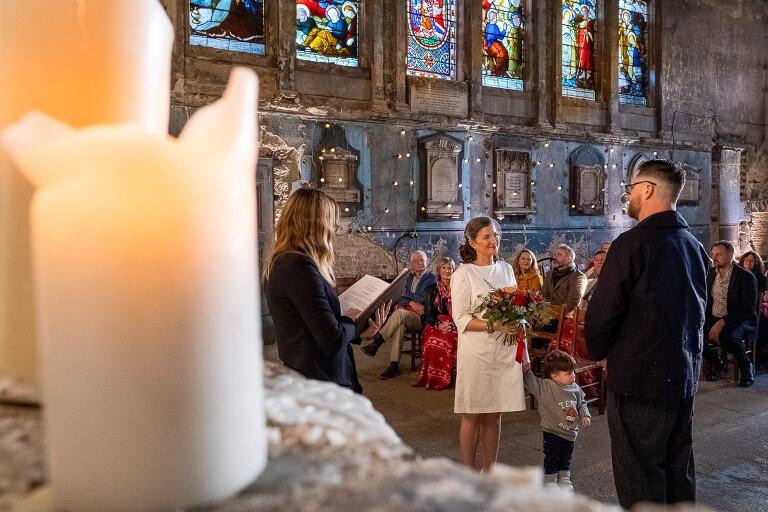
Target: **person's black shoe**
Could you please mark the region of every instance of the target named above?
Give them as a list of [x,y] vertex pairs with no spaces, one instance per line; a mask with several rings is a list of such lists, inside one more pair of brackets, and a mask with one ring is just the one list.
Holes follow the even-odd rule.
[[750,362],[740,363],[740,376],[739,387],[749,387],[753,385],[755,376],[753,364]]
[[390,379],[397,376],[401,374],[399,364],[400,363],[392,362],[388,368],[384,372],[379,375],[379,379],[385,380]]
[[361,351],[365,354],[371,357],[375,356],[380,346],[375,343],[376,342],[372,342],[366,345],[362,346],[361,347]]
[[721,375],[721,365],[719,361],[715,363],[712,362],[708,363],[705,379],[708,381],[713,382],[719,380]]

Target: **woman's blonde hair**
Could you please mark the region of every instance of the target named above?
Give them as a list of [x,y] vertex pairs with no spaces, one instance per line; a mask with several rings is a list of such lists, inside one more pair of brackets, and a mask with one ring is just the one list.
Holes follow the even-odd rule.
[[524,248],[515,256],[513,264],[513,268],[515,275],[522,275],[522,270],[519,263],[521,257],[523,253],[528,253],[530,256],[532,261],[531,268],[536,274],[541,275],[538,265],[536,256],[530,249]]
[[438,259],[435,266],[436,273],[439,280],[439,275],[441,267],[446,265],[450,266],[452,273],[456,268],[456,263],[452,258],[448,257],[443,257]]
[[299,253],[307,256],[313,260],[320,272],[331,284],[335,285],[333,240],[339,212],[336,202],[320,190],[302,187],[289,196],[283,212],[276,226],[276,238],[275,245],[264,260],[262,276],[263,282],[268,280],[275,260],[283,253]]

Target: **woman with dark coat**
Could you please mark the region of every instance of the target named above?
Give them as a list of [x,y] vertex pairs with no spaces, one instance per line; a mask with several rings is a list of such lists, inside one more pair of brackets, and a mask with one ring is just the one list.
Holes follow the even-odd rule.
[[[309,378],[334,382],[359,393],[363,390],[358,380],[354,358],[350,342],[358,339],[355,335],[355,321],[342,314],[335,289],[333,241],[338,213],[338,208],[334,200],[319,190],[303,188],[291,194],[276,228],[276,243],[264,262],[263,279],[268,305],[273,318],[279,358],[284,364]],[[373,336],[381,327],[390,307],[386,305],[379,308],[362,336]]]
[[768,313],[768,305],[765,297],[766,287],[765,267],[763,261],[759,255],[753,251],[748,251],[743,254],[739,260],[739,265],[745,269],[751,271],[757,280],[758,294],[758,329],[756,361],[757,368],[764,367],[768,367],[768,316],[763,315]]

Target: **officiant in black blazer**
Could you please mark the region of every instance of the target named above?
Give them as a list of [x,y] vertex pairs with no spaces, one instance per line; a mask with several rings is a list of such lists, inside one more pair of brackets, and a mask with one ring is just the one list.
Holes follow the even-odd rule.
[[[287,366],[309,378],[334,382],[359,393],[363,390],[358,380],[351,344],[355,338],[355,322],[342,314],[334,284],[333,261],[333,241],[338,213],[338,207],[333,199],[316,189],[302,188],[291,194],[276,228],[277,235],[274,247],[265,260],[262,276],[267,300],[273,319],[279,358]],[[364,335],[371,336],[377,333],[389,311],[389,305],[378,308]]]

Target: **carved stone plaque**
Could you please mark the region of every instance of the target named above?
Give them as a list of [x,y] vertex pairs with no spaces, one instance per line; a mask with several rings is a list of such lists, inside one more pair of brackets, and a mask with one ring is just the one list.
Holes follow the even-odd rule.
[[529,152],[521,152],[498,148],[495,152],[494,171],[495,169],[494,215],[500,219],[507,215],[527,215],[533,213],[531,187],[531,158]]
[[446,84],[438,83],[434,83],[430,82],[420,85],[412,82],[410,85],[410,104],[413,111],[446,115],[454,117],[466,118],[468,115],[468,97],[467,92],[452,88]]
[[340,211],[342,217],[354,216],[361,207],[362,203],[362,193],[360,184],[357,178],[357,171],[359,159],[357,151],[348,144],[343,127],[334,125],[327,129],[318,147],[316,164],[318,171],[318,187],[338,203]]
[[419,219],[424,220],[462,220],[464,211],[461,177],[461,166],[462,142],[454,138],[446,135],[433,135],[420,140],[419,145],[423,177],[421,181],[423,185],[419,205]]
[[683,164],[683,168],[686,173],[686,180],[678,201],[678,204],[683,205],[698,205],[701,199],[700,176],[699,170],[687,164]]
[[574,151],[570,158],[569,201],[568,207],[570,215],[603,215],[605,190],[604,157],[592,146],[584,145]]

